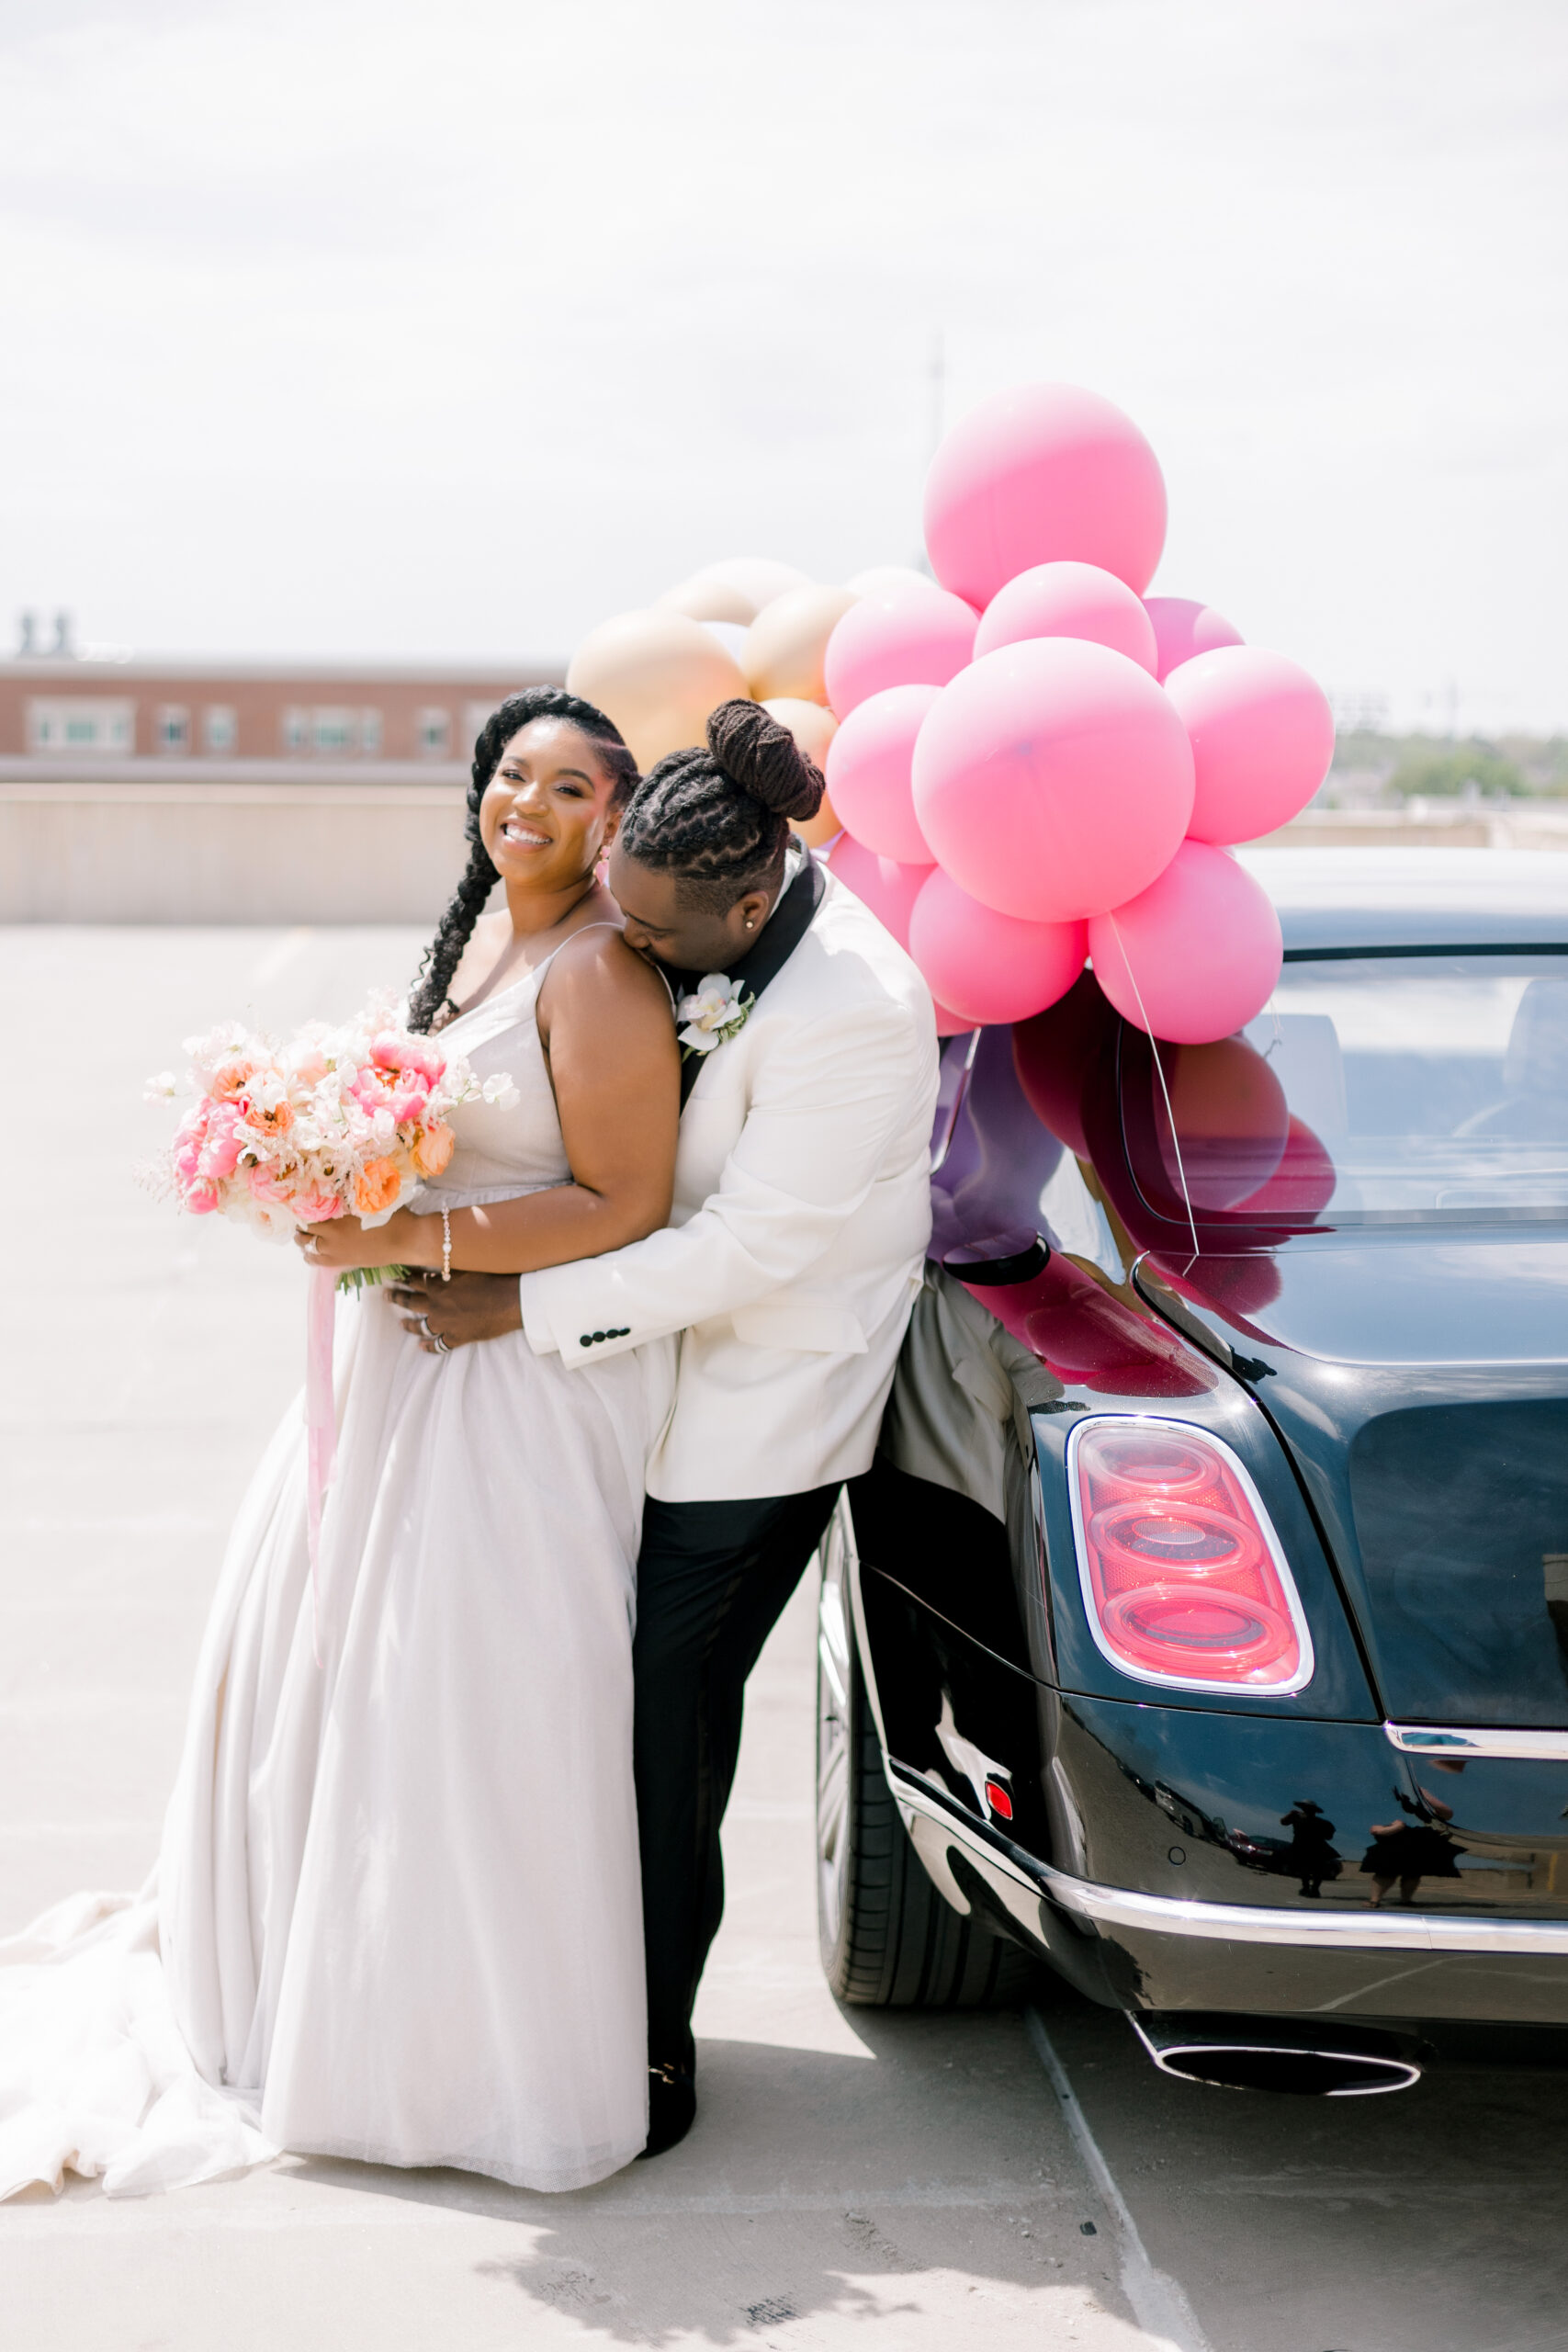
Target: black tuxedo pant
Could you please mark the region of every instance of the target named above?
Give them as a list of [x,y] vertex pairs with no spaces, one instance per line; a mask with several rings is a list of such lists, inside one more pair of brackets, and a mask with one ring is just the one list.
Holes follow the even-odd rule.
[[745,1680],[822,1535],[840,1489],[836,1485],[786,1497],[731,1501],[647,1502],[637,1575],[634,1746],[643,1888],[651,2063],[690,2068],[695,2060],[691,2021],[699,1979],[722,1916],[724,1889],[720,1831],[739,1751]]

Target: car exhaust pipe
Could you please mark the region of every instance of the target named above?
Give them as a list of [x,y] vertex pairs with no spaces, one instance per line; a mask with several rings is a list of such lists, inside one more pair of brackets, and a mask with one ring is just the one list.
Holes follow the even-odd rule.
[[1321,2097],[1359,2097],[1407,2089],[1420,2079],[1419,2045],[1406,2037],[1378,2028],[1307,2019],[1196,2013],[1128,2012],[1129,2022],[1157,2068],[1179,2078],[1214,2086]]

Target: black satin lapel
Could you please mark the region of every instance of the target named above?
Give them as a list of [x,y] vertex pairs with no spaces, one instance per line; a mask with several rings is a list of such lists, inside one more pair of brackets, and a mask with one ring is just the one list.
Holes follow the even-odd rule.
[[[757,944],[731,967],[728,977],[757,999],[783,968],[809,929],[826,891],[825,869],[810,855],[782,898]],[[681,1105],[684,1107],[707,1057],[693,1052],[683,1058],[681,1070]],[[704,975],[671,971],[669,976],[677,996],[695,989]]]

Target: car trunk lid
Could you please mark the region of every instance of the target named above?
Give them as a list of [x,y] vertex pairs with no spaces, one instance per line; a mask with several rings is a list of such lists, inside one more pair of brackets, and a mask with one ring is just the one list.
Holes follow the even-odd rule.
[[1568,1235],[1454,1237],[1385,1237],[1351,1242],[1331,1236],[1298,1237],[1269,1253],[1142,1261],[1137,1281],[1151,1303],[1178,1323],[1201,1325],[1252,1389],[1290,1452],[1327,1539],[1388,1715],[1397,1723],[1568,1728]]

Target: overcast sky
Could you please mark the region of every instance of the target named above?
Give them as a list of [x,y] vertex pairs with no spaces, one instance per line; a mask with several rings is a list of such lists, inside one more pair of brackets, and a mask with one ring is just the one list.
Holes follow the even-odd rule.
[[564,652],[585,628],[728,552],[774,553],[825,579],[915,554],[940,334],[948,417],[1008,381],[1054,376],[1093,385],[1133,413],[1162,457],[1173,523],[1156,588],[1215,602],[1252,640],[1295,652],[1333,689],[1382,689],[1398,722],[1460,727],[1568,726],[1561,547],[1568,526],[1564,294],[1568,16],[1562,0],[0,0],[1,613],[70,605],[83,638],[150,650],[484,658]]

